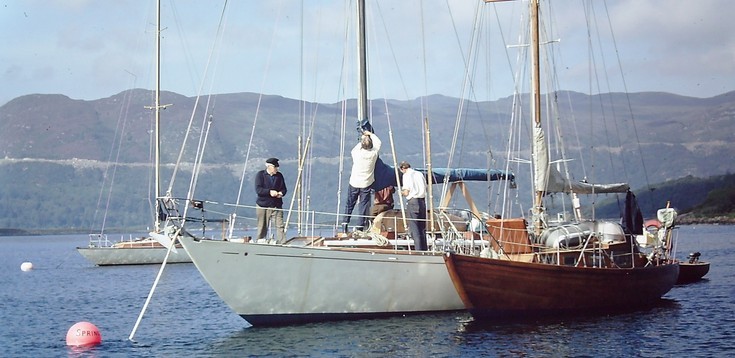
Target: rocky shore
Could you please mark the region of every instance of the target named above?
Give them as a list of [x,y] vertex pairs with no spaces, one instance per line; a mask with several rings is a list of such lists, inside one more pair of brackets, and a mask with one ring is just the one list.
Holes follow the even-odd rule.
[[680,225],[705,224],[716,224],[735,225],[735,214],[705,217],[703,216],[698,216],[690,214],[684,214],[677,217],[676,222]]

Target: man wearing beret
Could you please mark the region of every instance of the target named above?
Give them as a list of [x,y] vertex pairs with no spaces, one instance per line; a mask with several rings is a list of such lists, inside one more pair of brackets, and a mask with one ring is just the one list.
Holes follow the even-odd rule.
[[287,192],[284,176],[279,172],[279,160],[276,158],[270,158],[265,161],[266,168],[257,172],[255,178],[255,189],[257,196],[256,204],[257,226],[257,232],[256,241],[262,239],[266,238],[269,225],[273,219],[276,229],[276,234],[277,244],[281,244],[285,243],[285,228],[282,209],[283,201],[283,197]]

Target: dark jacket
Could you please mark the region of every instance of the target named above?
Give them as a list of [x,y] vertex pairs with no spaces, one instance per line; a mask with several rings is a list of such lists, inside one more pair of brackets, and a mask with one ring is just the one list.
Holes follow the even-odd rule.
[[287,190],[283,175],[279,172],[272,176],[268,174],[265,169],[256,173],[255,180],[255,189],[257,196],[256,205],[263,207],[282,208],[283,202],[282,198],[270,197],[270,190],[274,190],[282,192],[285,197]]

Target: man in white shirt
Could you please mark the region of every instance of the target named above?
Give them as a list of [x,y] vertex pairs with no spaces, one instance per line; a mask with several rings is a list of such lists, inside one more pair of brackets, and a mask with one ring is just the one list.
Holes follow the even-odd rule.
[[425,231],[426,225],[426,207],[425,203],[426,189],[426,180],[423,174],[417,171],[413,170],[408,162],[402,161],[399,165],[399,169],[403,175],[402,180],[401,195],[405,196],[407,200],[406,214],[408,219],[408,226],[409,234],[414,241],[416,251],[424,251],[428,250]]
[[362,230],[366,230],[368,225],[369,214],[371,198],[371,191],[370,187],[375,180],[374,172],[375,168],[375,164],[378,158],[381,145],[381,140],[374,134],[367,130],[364,131],[360,141],[351,151],[351,156],[353,160],[353,164],[349,181],[349,190],[344,215],[342,222],[343,230],[346,232],[355,205],[359,199],[358,215],[360,215],[357,221]]

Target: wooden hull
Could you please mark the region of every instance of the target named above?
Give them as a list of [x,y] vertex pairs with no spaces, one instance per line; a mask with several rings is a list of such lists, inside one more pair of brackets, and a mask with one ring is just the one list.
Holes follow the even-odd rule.
[[634,268],[606,268],[576,267],[485,258],[447,253],[445,260],[455,286],[466,307],[475,318],[521,318],[542,315],[581,314],[630,309],[655,303],[675,285],[679,272],[679,266],[675,264]]
[[677,280],[677,284],[683,284],[695,282],[700,280],[708,273],[710,266],[709,262],[699,262],[693,263],[683,262],[679,262],[680,269],[678,278]]

